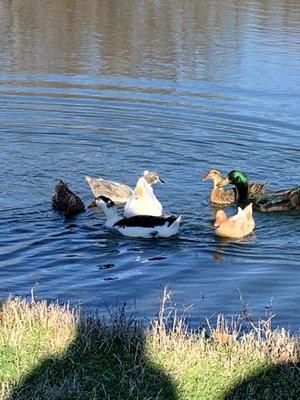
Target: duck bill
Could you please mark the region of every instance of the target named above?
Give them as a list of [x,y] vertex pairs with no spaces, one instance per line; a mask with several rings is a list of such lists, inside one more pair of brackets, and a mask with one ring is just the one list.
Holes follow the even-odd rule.
[[93,201],[89,204],[87,208],[92,208],[97,207],[96,201],[95,200]]
[[203,180],[201,181],[206,181],[210,179],[211,179],[210,172],[208,173],[201,178]]
[[231,182],[228,177],[226,177],[222,179],[217,185],[218,188],[220,188],[227,185],[231,183]]

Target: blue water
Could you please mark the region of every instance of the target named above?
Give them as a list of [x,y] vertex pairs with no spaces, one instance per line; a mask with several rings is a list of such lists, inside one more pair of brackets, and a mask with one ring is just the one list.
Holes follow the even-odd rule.
[[[208,200],[211,184],[200,180],[209,169],[218,168],[226,173],[233,169],[243,169],[252,180],[269,182],[270,190],[299,185],[299,126],[299,23],[300,9],[298,1],[248,1],[241,4],[228,0],[219,5],[218,1],[175,1],[89,2],[89,8],[81,2],[42,5],[32,0],[20,7],[15,2],[3,1],[0,6],[0,138],[0,297],[10,294],[29,296],[32,290],[37,298],[57,299],[103,311],[126,302],[131,310],[146,318],[154,317],[164,287],[168,285],[173,293],[173,304],[181,310],[191,306],[187,312],[195,324],[220,312],[234,316],[246,307],[254,318],[272,312],[276,324],[299,329],[300,273],[300,213],[278,214],[255,214],[256,232],[242,241],[225,241],[215,237],[213,226],[214,211]],[[179,237],[150,240],[124,238],[106,231],[102,210],[91,209],[71,221],[51,209],[51,197],[57,180],[62,177],[86,204],[93,198],[83,176],[101,176],[134,186],[143,169],[154,169],[166,181],[165,185],[155,186],[156,193],[167,211],[183,215]]]

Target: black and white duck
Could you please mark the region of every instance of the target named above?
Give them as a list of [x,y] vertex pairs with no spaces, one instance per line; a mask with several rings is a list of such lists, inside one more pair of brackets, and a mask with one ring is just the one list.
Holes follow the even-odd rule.
[[106,221],[105,226],[116,230],[125,236],[134,237],[152,238],[157,237],[169,237],[177,234],[178,232],[181,220],[181,216],[177,216],[173,215],[164,217],[145,215],[139,215],[126,218],[120,217],[117,213],[116,204],[111,200],[104,196],[100,196],[95,201],[98,206],[103,209],[106,217]]

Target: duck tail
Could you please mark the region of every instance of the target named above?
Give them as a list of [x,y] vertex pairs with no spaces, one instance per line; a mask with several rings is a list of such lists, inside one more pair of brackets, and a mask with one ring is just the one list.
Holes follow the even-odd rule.
[[250,204],[243,209],[243,211],[245,215],[247,220],[251,220],[252,219],[253,211],[253,207],[251,202]]
[[169,215],[171,216],[163,217],[165,221],[166,222],[168,227],[172,227],[175,228],[180,226],[182,216],[181,215],[177,216],[173,215]]
[[251,197],[257,197],[263,193],[265,189],[268,184],[267,182],[257,183],[251,182],[249,188],[249,190]]
[[180,224],[182,217],[180,214],[175,221],[175,223]]

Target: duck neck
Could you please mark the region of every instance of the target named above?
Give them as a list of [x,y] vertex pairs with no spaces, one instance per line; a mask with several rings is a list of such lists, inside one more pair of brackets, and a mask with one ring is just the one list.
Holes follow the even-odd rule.
[[138,181],[135,188],[135,195],[136,199],[138,199],[144,196],[153,194],[153,190],[151,185],[148,183],[144,177],[140,177]]
[[246,206],[250,203],[248,199],[248,182],[240,182],[235,184],[237,191],[237,197],[236,201],[238,205],[242,206],[242,208]]
[[103,210],[105,214],[106,218],[106,223],[104,224],[108,227],[112,227],[115,223],[121,219],[118,215],[117,212],[116,207],[108,208],[105,207]]
[[213,189],[222,189],[223,191],[223,188],[219,188],[217,187],[218,183],[222,181],[222,176],[214,176],[213,178],[213,182],[214,186]]

